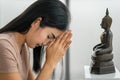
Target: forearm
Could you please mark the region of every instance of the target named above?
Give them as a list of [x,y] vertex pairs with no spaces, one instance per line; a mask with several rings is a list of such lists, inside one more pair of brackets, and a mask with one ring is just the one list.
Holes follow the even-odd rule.
[[55,66],[54,65],[45,63],[45,64],[41,70],[41,71],[38,75],[36,79],[37,80],[49,80]]

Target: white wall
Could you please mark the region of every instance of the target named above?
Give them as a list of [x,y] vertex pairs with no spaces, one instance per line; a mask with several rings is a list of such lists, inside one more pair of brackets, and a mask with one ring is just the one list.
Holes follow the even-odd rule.
[[93,53],[92,49],[96,44],[100,43],[100,36],[103,31],[101,28],[100,24],[103,17],[105,16],[106,8],[109,8],[109,12],[111,17],[112,17],[113,21],[111,28],[111,29],[113,33],[113,46],[114,62],[116,67],[120,70],[120,63],[119,65],[120,59],[120,24],[120,4],[119,6],[120,1],[118,0],[71,0],[70,3],[70,7],[72,18],[71,24],[70,27],[72,29],[73,33],[73,42],[70,49],[70,56],[71,80],[79,80],[84,79],[84,65],[90,65],[91,60],[91,56]]
[[31,3],[35,1],[36,0],[10,0],[12,1],[6,0],[0,0],[1,2],[1,27],[2,27],[16,17],[26,9]]
[[[113,45],[114,51],[113,49],[114,58],[114,62],[116,67],[120,70],[120,63],[119,65],[120,59],[120,41],[120,33],[119,35],[120,27],[120,7],[119,5],[120,1],[118,0],[70,0],[70,7],[72,18],[70,28],[73,32],[73,36],[72,40],[73,40],[70,50],[70,74],[71,80],[80,80],[84,79],[84,65],[89,65],[91,61],[91,59],[90,59],[93,52],[92,51],[93,46],[94,46],[100,42],[100,41],[99,37],[103,30],[101,29],[100,24],[103,17],[104,17],[106,8],[109,8],[110,16],[111,16],[113,20],[113,25],[112,23],[111,29],[113,33]],[[2,27],[17,16],[18,15],[33,2],[36,0],[0,0],[0,28]],[[31,58],[31,61],[32,63],[32,59]],[[32,55],[30,56],[32,57]],[[7,2],[8,1],[10,2]]]

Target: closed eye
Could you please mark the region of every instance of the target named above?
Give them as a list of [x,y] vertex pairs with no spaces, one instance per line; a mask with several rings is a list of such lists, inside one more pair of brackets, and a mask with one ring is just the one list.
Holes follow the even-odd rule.
[[48,35],[47,38],[50,39],[52,38]]
[[52,33],[51,33],[54,40],[56,37],[53,33]]
[[54,34],[52,33],[46,37],[49,39],[55,39],[56,38]]

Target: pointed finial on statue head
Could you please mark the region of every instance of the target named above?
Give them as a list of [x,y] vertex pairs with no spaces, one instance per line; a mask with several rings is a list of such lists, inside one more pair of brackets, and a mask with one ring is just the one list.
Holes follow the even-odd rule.
[[106,10],[106,16],[110,15],[109,14],[108,7]]
[[109,15],[109,12],[107,7],[106,11],[106,15],[103,17],[102,21],[101,25],[102,23],[102,26],[106,25],[104,26],[108,28],[109,27],[110,28],[111,27],[112,19]]

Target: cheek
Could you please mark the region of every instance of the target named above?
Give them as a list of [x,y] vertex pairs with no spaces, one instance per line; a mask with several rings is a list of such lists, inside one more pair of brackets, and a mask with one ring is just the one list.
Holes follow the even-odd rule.
[[44,34],[40,34],[37,38],[36,41],[37,39],[38,43],[42,43],[47,39],[46,34],[42,33]]

